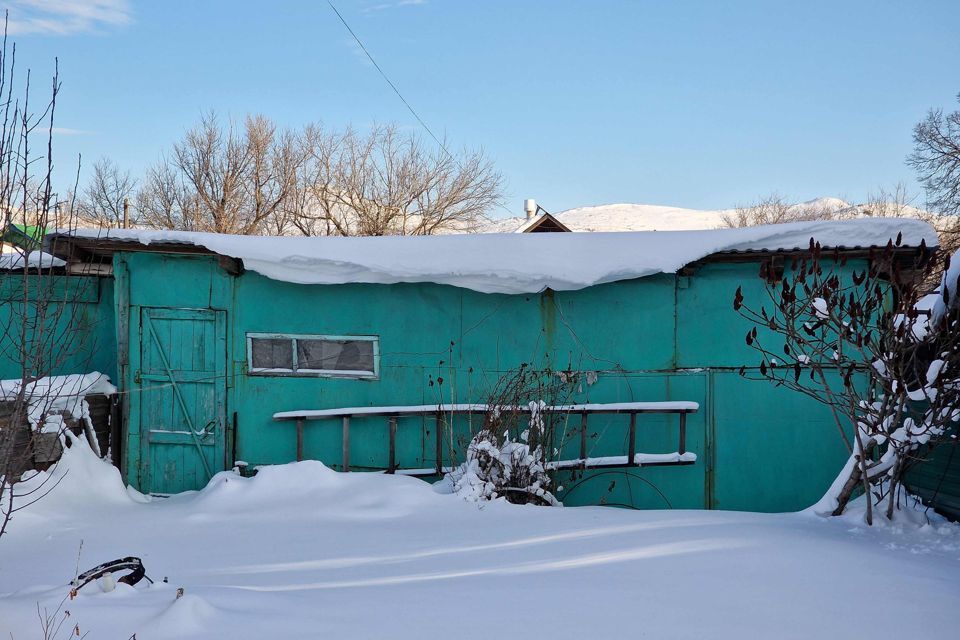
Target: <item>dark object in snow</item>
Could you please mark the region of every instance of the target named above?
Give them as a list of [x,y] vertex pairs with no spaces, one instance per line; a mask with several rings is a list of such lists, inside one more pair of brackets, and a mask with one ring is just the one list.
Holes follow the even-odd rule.
[[126,557],[101,564],[79,575],[71,584],[76,591],[87,584],[104,576],[109,573],[131,570],[128,574],[118,578],[117,582],[127,584],[131,586],[135,585],[144,579],[153,584],[153,580],[147,576],[141,559],[136,557]]

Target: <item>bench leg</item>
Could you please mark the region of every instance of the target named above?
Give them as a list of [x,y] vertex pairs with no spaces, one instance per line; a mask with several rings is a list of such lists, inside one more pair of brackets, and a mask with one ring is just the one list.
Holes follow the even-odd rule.
[[296,461],[303,461],[303,444],[304,424],[304,420],[298,419],[296,422]]

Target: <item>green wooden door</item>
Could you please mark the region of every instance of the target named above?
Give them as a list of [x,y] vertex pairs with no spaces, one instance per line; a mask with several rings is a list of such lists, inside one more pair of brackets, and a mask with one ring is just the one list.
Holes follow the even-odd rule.
[[225,312],[211,310],[156,308],[143,307],[140,312],[140,367],[135,377],[136,392],[139,396],[139,424],[141,448],[141,488],[151,493],[166,494],[202,488],[215,473],[225,468],[225,374],[226,352]]

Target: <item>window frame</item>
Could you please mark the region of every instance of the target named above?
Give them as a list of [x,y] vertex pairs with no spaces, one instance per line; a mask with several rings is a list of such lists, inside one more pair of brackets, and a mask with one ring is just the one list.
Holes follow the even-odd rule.
[[[379,379],[380,367],[380,354],[379,345],[380,339],[378,335],[344,335],[247,332],[246,336],[247,356],[247,371],[249,375],[262,376],[293,377],[312,377],[358,379],[372,380]],[[312,340],[337,342],[352,341],[372,343],[373,371],[360,370],[299,369],[297,340]],[[253,339],[289,340],[292,357],[292,369],[280,368],[257,368],[253,366]]]

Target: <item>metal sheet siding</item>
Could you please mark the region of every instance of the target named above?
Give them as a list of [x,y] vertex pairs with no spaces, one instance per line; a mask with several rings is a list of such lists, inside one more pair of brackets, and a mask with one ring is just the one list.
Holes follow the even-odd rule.
[[914,466],[908,473],[905,481],[911,492],[921,497],[924,502],[939,512],[955,521],[960,521],[960,447],[955,439],[951,444],[945,444],[937,448],[928,458]]
[[[112,280],[104,278],[51,275],[52,295],[43,299],[56,300],[66,300],[72,309],[59,313],[57,327],[52,330],[58,335],[73,336],[65,352],[57,356],[53,369],[42,373],[52,375],[99,371],[110,376],[113,381],[117,379],[116,361],[117,357],[114,332],[113,291]],[[21,374],[19,359],[9,351],[0,354],[0,379],[11,379],[20,378]],[[16,303],[0,304],[0,326],[16,326]],[[11,274],[2,282],[7,295],[18,292],[18,274]]]
[[[809,399],[773,389],[768,383],[744,381],[732,370],[757,358],[742,342],[748,326],[731,310],[733,291],[742,283],[749,297],[764,292],[756,263],[704,265],[693,277],[663,275],[602,285],[578,291],[517,295],[484,294],[436,284],[363,285],[299,285],[277,281],[249,272],[233,278],[218,267],[215,258],[128,254],[131,312],[142,306],[223,309],[227,319],[227,415],[237,414],[234,451],[227,451],[228,460],[243,459],[252,465],[290,462],[297,453],[293,426],[270,418],[277,411],[347,406],[482,402],[501,375],[525,362],[540,367],[600,372],[595,384],[581,384],[574,402],[614,402],[648,400],[693,400],[702,408],[688,419],[688,449],[699,456],[695,465],[594,472],[577,479],[561,473],[562,495],[568,504],[622,504],[650,508],[731,508],[767,511],[800,509],[817,500],[846,455],[827,410]],[[367,380],[309,377],[250,376],[246,374],[247,332],[380,336],[380,378]],[[351,467],[375,469],[387,466],[386,418],[354,419],[351,428]],[[432,419],[405,420],[398,429],[397,458],[402,467],[432,467],[435,461]],[[590,422],[590,455],[622,455],[627,416],[608,416]],[[335,467],[340,463],[341,437],[337,423],[308,427],[304,443],[305,455]],[[638,422],[638,452],[676,451],[675,427],[666,416],[643,416]],[[470,425],[463,419],[445,449],[462,451]],[[140,338],[132,330],[128,337],[134,345]],[[132,399],[131,416],[140,410]],[[136,456],[132,440],[126,450]]]

